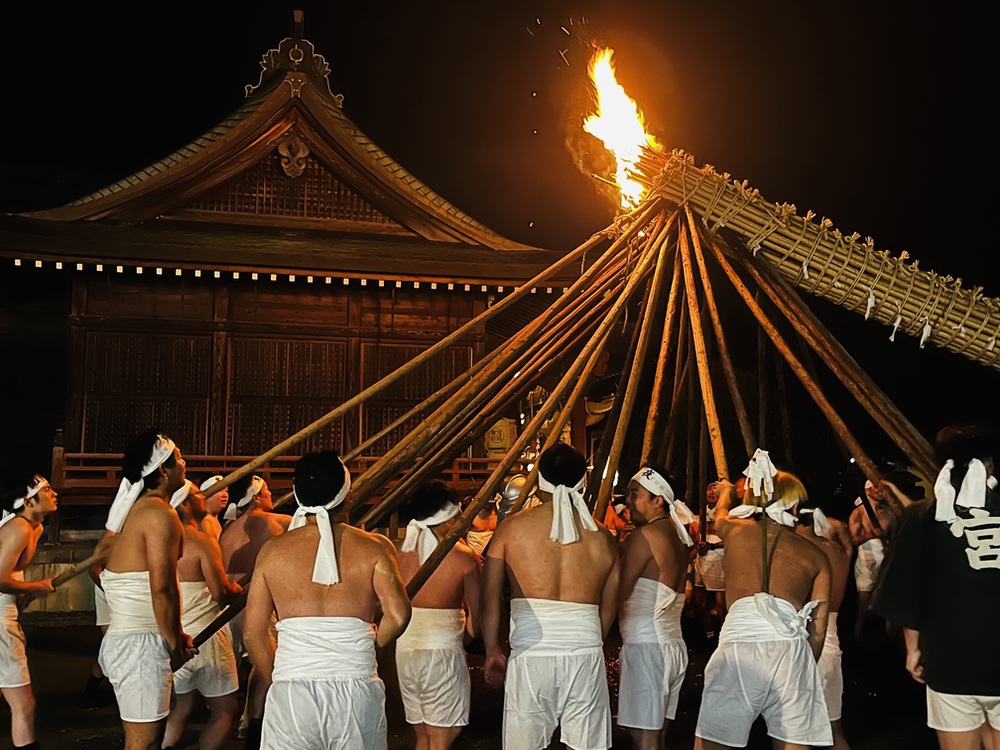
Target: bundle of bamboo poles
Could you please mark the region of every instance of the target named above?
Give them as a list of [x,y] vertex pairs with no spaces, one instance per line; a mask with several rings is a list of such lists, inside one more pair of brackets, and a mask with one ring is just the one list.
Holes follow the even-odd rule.
[[817,221],[812,211],[800,217],[794,205],[769,203],[758,192],[707,165],[696,167],[692,156],[678,150],[668,154],[646,150],[635,177],[654,194],[690,207],[700,215],[712,231],[726,226],[745,238],[745,243],[758,257],[763,256],[781,275],[797,287],[892,327],[914,336],[979,362],[1000,370],[1000,299],[983,296],[981,287],[964,288],[961,280],[920,269],[917,262],[907,262],[905,253],[895,258],[886,251],[876,251],[872,239],[861,240],[858,234],[844,236],[825,218]]

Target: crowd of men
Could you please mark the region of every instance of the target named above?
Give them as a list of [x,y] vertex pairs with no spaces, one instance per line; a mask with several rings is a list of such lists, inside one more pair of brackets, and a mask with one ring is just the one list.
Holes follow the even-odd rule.
[[[335,452],[305,454],[294,467],[294,514],[277,513],[265,481],[251,474],[218,492],[219,476],[190,481],[181,451],[168,436],[152,429],[137,437],[124,454],[122,477],[98,550],[106,559],[90,571],[99,591],[97,621],[104,631],[93,679],[107,678],[114,689],[128,750],[170,748],[180,741],[192,712],[203,700],[209,712],[198,747],[219,749],[232,735],[237,717],[246,748],[376,750],[387,746],[384,684],[379,676],[377,653],[393,644],[400,695],[419,750],[448,749],[469,722],[471,691],[466,645],[477,638],[485,645],[484,680],[504,690],[503,746],[512,750],[543,750],[555,739],[574,750],[604,750],[612,746],[612,712],[603,645],[615,626],[621,638],[617,725],[627,729],[636,748],[662,750],[688,668],[688,650],[680,623],[693,600],[718,638],[706,668],[694,742],[696,748],[746,747],[754,722],[762,716],[775,748],[848,747],[840,724],[843,687],[837,617],[853,570],[859,593],[868,593],[855,628],[869,607],[905,634],[907,670],[927,687],[928,722],[946,749],[1000,748],[1000,645],[995,633],[1000,597],[1000,499],[993,476],[996,434],[975,425],[943,429],[936,445],[942,469],[929,499],[893,481],[870,482],[852,515],[842,522],[824,515],[796,476],[776,468],[761,449],[735,484],[722,478],[708,489],[704,527],[679,496],[677,479],[665,468],[644,464],[629,481],[621,504],[598,523],[583,497],[589,465],[581,452],[561,442],[539,456],[537,498],[522,509],[466,508],[448,485],[433,481],[406,498],[406,536],[399,548],[385,536],[337,521],[350,499],[351,474]],[[17,609],[23,600],[53,591],[53,580],[24,581],[46,517],[57,508],[57,494],[41,475],[21,477],[4,496],[0,527],[0,689],[10,708],[14,747],[36,747],[33,696]],[[443,541],[455,543],[411,599],[406,589]],[[234,612],[245,599],[245,609],[195,648],[194,641],[229,604]],[[467,544],[451,532],[467,520]]]

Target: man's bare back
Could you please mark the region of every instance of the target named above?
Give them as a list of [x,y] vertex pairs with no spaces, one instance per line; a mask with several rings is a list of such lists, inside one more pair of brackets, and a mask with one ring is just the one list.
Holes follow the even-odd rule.
[[274,537],[283,533],[287,530],[290,520],[288,516],[256,509],[252,509],[224,527],[219,542],[225,567],[230,576],[239,574],[248,575],[253,573],[258,555],[265,543]]
[[[460,609],[466,600],[467,587],[466,582],[469,576],[478,577],[480,569],[479,557],[467,544],[459,540],[420,589],[412,601],[412,605],[416,607],[439,609]],[[421,566],[418,551],[400,553],[398,557],[401,575],[406,582],[413,578]],[[469,603],[474,617],[478,617],[477,603]]]
[[847,526],[842,522],[832,518],[828,520],[834,528],[834,540],[816,534],[811,525],[807,524],[796,527],[797,534],[815,544],[826,554],[831,570],[831,589],[829,610],[832,614],[838,612],[845,596],[848,578],[852,569],[852,551],[849,547],[845,548],[844,537],[847,533]]

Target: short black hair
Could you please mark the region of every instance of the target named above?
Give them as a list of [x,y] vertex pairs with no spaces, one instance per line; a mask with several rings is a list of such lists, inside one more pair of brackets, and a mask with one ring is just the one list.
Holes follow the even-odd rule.
[[450,504],[458,504],[458,497],[456,492],[448,485],[442,481],[434,480],[416,490],[409,498],[400,511],[401,521],[407,523],[411,520],[423,520],[433,515]]
[[569,444],[561,442],[542,452],[538,462],[539,474],[555,486],[563,485],[569,487],[576,486],[585,475],[588,468],[586,460],[582,453]]
[[324,506],[334,500],[344,486],[346,479],[344,464],[335,450],[325,450],[304,455],[297,462],[294,469],[293,485],[296,499],[299,505],[308,506]]
[[[144,490],[152,490],[159,486],[162,477],[157,470],[148,475],[142,476],[142,470],[149,460],[153,448],[161,435],[165,438],[170,439],[157,428],[148,428],[138,435],[126,449],[123,456],[123,465],[122,469],[124,477],[133,484],[142,479]],[[161,465],[169,469],[176,467],[175,455],[171,455]]]
[[235,504],[241,501],[251,486],[254,474],[250,473],[232,482],[228,487],[229,491],[230,502]]
[[918,477],[904,469],[897,469],[888,472],[883,475],[883,479],[897,486],[902,493],[912,500],[920,500],[924,498],[925,492],[924,488],[920,485]]
[[23,512],[24,508],[13,509],[13,505],[16,500],[23,497],[29,488],[34,486],[36,477],[41,476],[36,472],[22,472],[12,475],[11,483],[5,483],[3,492],[0,496],[0,508],[9,513],[16,513]]

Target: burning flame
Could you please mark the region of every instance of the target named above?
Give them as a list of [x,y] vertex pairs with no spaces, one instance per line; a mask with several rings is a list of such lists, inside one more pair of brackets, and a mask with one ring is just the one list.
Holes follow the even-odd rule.
[[589,115],[584,121],[583,129],[600,140],[616,159],[617,165],[615,180],[619,188],[622,208],[629,209],[639,205],[645,188],[629,176],[639,159],[642,146],[659,149],[659,145],[655,138],[646,132],[644,118],[636,104],[617,81],[612,60],[613,50],[609,48],[599,48],[589,62],[589,74],[596,90],[596,114]]

